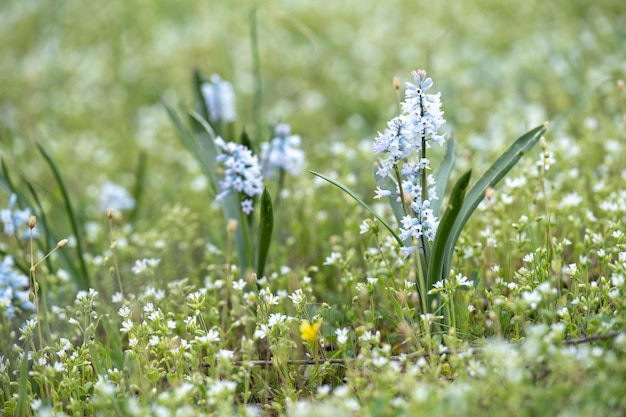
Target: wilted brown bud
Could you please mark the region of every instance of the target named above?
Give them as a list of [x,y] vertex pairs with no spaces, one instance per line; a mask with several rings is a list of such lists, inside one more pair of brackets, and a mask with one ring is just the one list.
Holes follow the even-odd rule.
[[624,81],[622,80],[618,80],[617,82],[617,86],[618,90],[620,93],[624,91]]
[[112,219],[113,217],[113,209],[111,208],[107,208],[107,217],[108,219]]
[[393,86],[395,90],[399,90],[400,88],[400,83],[399,78],[395,76],[394,78],[393,76]]
[[403,201],[405,205],[409,206],[412,202],[412,198],[410,193],[406,192],[404,192],[403,197]]
[[35,227],[36,223],[36,217],[32,215],[31,215],[29,219],[29,224],[28,222],[29,227],[31,230]]
[[485,197],[489,202],[491,201],[493,197],[494,191],[492,187],[487,187],[485,191]]
[[237,220],[233,219],[231,219],[228,221],[227,228],[228,233],[234,233],[238,225],[238,224]]
[[250,274],[249,278],[249,282],[252,284],[256,284],[258,279],[257,274],[253,272],[253,273]]

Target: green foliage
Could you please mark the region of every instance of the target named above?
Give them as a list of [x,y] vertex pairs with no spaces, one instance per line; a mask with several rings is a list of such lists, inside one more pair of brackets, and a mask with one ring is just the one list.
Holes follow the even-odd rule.
[[[345,2],[188,2],[164,0],[147,8],[145,2],[111,0],[106,7],[92,2],[5,2],[0,5],[0,160],[0,211],[15,192],[17,208],[31,208],[40,234],[33,242],[0,235],[0,262],[13,258],[12,270],[29,278],[30,265],[48,255],[60,239],[72,235],[71,243],[37,265],[39,314],[14,303],[15,316],[7,316],[5,287],[0,286],[0,415],[190,415],[223,416],[415,415],[621,415],[626,407],[626,291],[624,181],[624,94],[614,86],[624,75],[626,6],[616,0],[503,2],[494,0],[432,3],[397,0],[383,3],[365,0],[356,7]],[[432,315],[424,315],[416,285],[418,267],[404,259],[396,225],[404,214],[400,202],[371,203],[366,197],[386,181],[372,176],[371,140],[393,112],[391,78],[418,66],[428,70],[441,90],[448,127],[463,134],[431,153],[439,198],[430,206],[442,215],[441,236],[419,259],[429,263],[430,298],[440,301]],[[324,174],[288,176],[281,172],[258,199],[250,222],[241,218],[237,200],[225,208],[211,201],[219,190],[214,137],[240,142],[257,152],[271,127],[285,120],[301,135],[309,170]],[[199,89],[208,71],[226,75],[237,92],[237,123],[211,122]],[[98,185],[107,180],[127,186],[137,203],[133,211],[106,217],[97,207]],[[551,119],[548,133],[540,126],[523,135],[511,148],[506,140]],[[329,189],[326,178],[352,195],[351,199]],[[229,236],[225,226],[230,217],[240,222],[240,226]],[[256,282],[244,271],[253,267],[260,271]],[[300,325],[310,323],[305,340]]]

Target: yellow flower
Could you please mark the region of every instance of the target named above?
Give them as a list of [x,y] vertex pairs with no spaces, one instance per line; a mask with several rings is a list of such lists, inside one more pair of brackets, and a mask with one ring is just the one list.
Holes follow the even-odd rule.
[[321,322],[317,322],[312,324],[307,320],[303,320],[300,327],[301,336],[302,340],[307,340],[313,342],[311,343],[316,343],[318,338],[318,332],[321,326]]

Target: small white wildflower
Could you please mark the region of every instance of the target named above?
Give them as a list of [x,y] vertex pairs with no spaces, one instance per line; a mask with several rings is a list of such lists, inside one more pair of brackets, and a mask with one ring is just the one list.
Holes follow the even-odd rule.
[[245,288],[246,282],[245,280],[241,279],[239,279],[239,280],[232,283],[233,289],[237,291],[241,291]]
[[338,345],[342,346],[346,344],[348,339],[348,329],[346,328],[340,328],[342,329],[337,329],[335,330],[335,334],[337,337],[337,343]]
[[226,361],[231,361],[234,357],[234,351],[230,350],[220,349],[217,354],[218,359]]
[[323,264],[324,265],[337,265],[337,264],[341,259],[341,254],[337,252],[331,252],[331,254],[329,257],[328,256]]
[[125,333],[127,333],[131,331],[133,326],[133,322],[131,320],[127,319],[122,322],[122,326],[120,330],[120,332]]
[[540,294],[538,292],[532,291],[534,292],[525,291],[523,293],[522,291],[522,296],[525,302],[529,305],[531,309],[535,310],[542,299]]
[[155,267],[160,263],[161,259],[149,258],[145,258],[140,260],[136,260],[134,265],[131,270],[135,275],[141,274]]
[[131,311],[129,307],[127,306],[122,306],[118,311],[118,315],[122,317],[122,318],[126,318],[130,315]]
[[122,302],[123,300],[123,295],[122,293],[118,291],[112,297],[112,303],[116,304]]
[[298,289],[288,297],[292,300],[292,301],[294,305],[300,305],[305,303],[306,301],[306,297],[304,294],[302,289]]

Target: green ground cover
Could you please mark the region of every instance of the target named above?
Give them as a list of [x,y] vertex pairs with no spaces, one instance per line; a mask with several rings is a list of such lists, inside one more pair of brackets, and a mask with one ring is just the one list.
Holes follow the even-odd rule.
[[[359,416],[434,415],[623,415],[626,411],[626,234],[626,102],[621,81],[626,75],[626,6],[614,1],[497,2],[353,1],[113,1],[107,2],[53,1],[10,1],[0,4],[0,218],[5,229],[0,241],[0,413],[7,415],[303,416],[336,413]],[[471,168],[468,190],[517,138],[548,121],[502,180],[488,189],[460,235],[441,280],[419,284],[427,269],[440,259],[432,241],[407,258],[395,236],[403,231],[386,199],[375,199],[377,184],[373,172],[387,153],[374,154],[372,146],[399,111],[412,70],[425,69],[435,82],[428,94],[441,93],[445,143],[456,143],[456,162],[441,190],[438,217],[455,201],[454,181]],[[214,159],[215,137],[188,117],[194,109],[227,141],[245,142],[259,157],[282,123],[300,138],[304,169],[265,176],[266,197],[255,196],[253,216],[243,221],[236,200],[215,201],[228,170]],[[208,108],[199,107],[196,72],[207,83],[214,73],[232,85],[236,115],[234,123],[211,122]],[[434,144],[427,152],[433,174],[446,162],[446,148]],[[341,190],[308,171],[314,171],[348,186],[380,219]],[[33,240],[27,222],[36,215]],[[273,221],[270,238],[267,220],[270,207]],[[181,119],[178,127],[167,107]],[[204,148],[192,149],[197,138]]]

